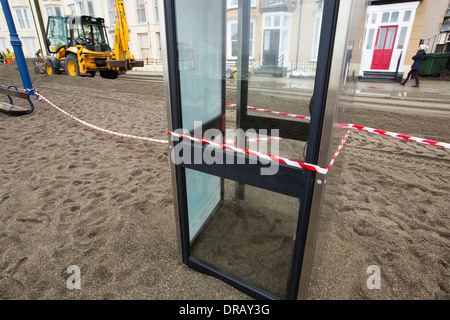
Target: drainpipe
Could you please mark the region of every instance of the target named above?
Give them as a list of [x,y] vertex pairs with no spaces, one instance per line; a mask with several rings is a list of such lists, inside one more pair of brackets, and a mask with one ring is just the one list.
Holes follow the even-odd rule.
[[298,56],[299,54],[300,38],[301,20],[302,14],[303,0],[300,0],[299,14],[298,29],[297,49],[296,52],[296,72],[298,68]]
[[33,88],[30,77],[27,67],[25,57],[22,48],[22,43],[18,36],[8,1],[9,0],[0,0],[9,30],[10,34],[10,42],[13,48],[16,59],[18,66],[20,75],[23,83],[24,89],[31,89]]

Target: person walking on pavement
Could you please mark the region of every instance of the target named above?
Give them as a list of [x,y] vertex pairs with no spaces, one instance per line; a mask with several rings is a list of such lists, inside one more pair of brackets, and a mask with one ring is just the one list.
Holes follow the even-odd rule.
[[413,56],[414,63],[413,64],[410,71],[407,76],[405,80],[401,82],[401,85],[405,86],[405,85],[410,78],[414,77],[416,81],[416,84],[411,87],[419,87],[419,72],[422,67],[426,52],[424,51],[429,47],[421,43],[420,48],[420,49],[419,49],[415,56]]

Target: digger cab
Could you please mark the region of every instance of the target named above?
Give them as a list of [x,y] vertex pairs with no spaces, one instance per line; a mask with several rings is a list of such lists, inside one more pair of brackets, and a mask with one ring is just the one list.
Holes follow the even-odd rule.
[[111,51],[106,32],[103,18],[84,16],[72,16],[66,17],[50,16],[48,22],[47,35],[46,33],[48,51],[52,53],[57,53],[60,48],[74,47],[77,45],[82,45],[82,47],[89,51],[106,53]]

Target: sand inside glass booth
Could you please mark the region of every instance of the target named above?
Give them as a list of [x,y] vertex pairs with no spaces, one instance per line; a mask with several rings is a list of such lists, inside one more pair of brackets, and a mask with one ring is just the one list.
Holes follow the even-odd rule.
[[[306,299],[327,175],[324,172],[346,131],[334,124],[347,114],[339,104],[339,97],[344,91],[348,99],[354,91],[347,75],[358,64],[349,60],[348,43],[359,43],[359,37],[364,33],[365,1],[313,0],[267,1],[241,0],[166,0],[161,7],[164,69],[168,125],[170,135],[171,163],[178,245],[180,262],[196,270],[217,277],[256,299]],[[288,161],[281,161],[267,155],[276,155]],[[352,46],[353,57],[357,56],[357,46]]]

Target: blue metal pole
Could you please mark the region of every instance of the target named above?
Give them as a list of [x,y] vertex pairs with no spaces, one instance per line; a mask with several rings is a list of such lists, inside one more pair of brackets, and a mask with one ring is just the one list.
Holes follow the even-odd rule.
[[33,88],[28,70],[26,63],[25,57],[22,48],[22,43],[18,36],[13,19],[8,1],[9,0],[0,0],[9,30],[10,34],[10,41],[14,51],[15,56],[18,66],[20,75],[25,89],[31,89]]

